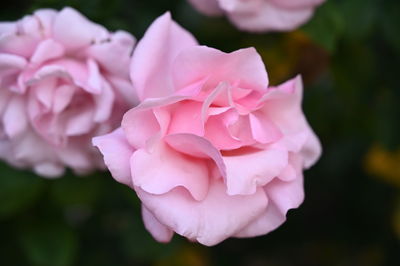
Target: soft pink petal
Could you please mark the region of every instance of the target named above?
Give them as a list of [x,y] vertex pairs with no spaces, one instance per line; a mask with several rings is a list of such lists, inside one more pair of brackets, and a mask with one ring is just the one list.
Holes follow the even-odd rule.
[[303,157],[304,167],[307,169],[314,165],[320,157],[322,153],[322,146],[318,138],[315,134],[310,127],[309,135],[306,142],[301,151],[302,159]]
[[276,229],[283,224],[286,220],[286,216],[281,213],[278,209],[275,204],[269,203],[267,208],[265,212],[263,213],[257,218],[239,231],[234,236],[239,238],[248,237],[254,237],[264,235]]
[[65,130],[65,134],[69,136],[74,136],[88,133],[93,127],[94,115],[94,111],[92,107],[93,106],[81,106],[74,109],[71,109],[68,113],[68,118],[66,122],[67,122]]
[[[115,75],[126,78],[129,76],[129,66],[132,52],[134,48],[135,43],[135,39],[132,35],[127,32],[123,31],[118,31],[111,35],[109,41],[103,42],[98,43],[89,47],[88,53],[90,57],[95,59],[101,66],[103,68],[112,74]],[[115,62],[116,58],[118,58],[118,63]]]
[[267,149],[265,150],[244,150],[242,153],[236,154],[234,150],[229,156],[223,155],[223,159],[226,166],[227,174],[226,178],[227,192],[230,195],[249,195],[255,193],[257,188],[265,185],[280,174],[284,170],[288,163],[288,155],[287,151],[275,149]]
[[47,39],[41,42],[40,42],[31,58],[31,62],[36,64],[40,64],[48,60],[60,57],[64,55],[64,47],[60,44],[51,39]]
[[3,124],[5,133],[10,137],[15,137],[20,134],[24,132],[24,131],[28,126],[28,121],[25,108],[25,103],[22,97],[15,96],[11,98],[11,99],[7,107],[4,112],[3,117]]
[[175,104],[170,108],[170,116],[171,116],[169,125],[168,130],[168,134],[185,133],[189,133],[194,134],[200,136],[204,136],[204,125],[202,119],[202,102],[187,101],[183,101]]
[[53,30],[53,37],[56,41],[60,43],[68,50],[74,50],[86,47],[97,40],[108,37],[108,33],[106,29],[101,26],[90,21],[77,11],[74,8],[67,7],[60,11],[54,21]]
[[[0,117],[2,117],[3,113],[6,109],[10,100],[10,99],[12,96],[12,95],[9,91],[4,89],[0,89]],[[0,134],[1,136],[1,132]]]
[[65,171],[65,167],[64,167],[61,165],[55,163],[49,162],[42,162],[44,163],[40,163],[34,166],[34,169],[35,173],[41,176],[48,178],[54,178],[59,177],[63,175]]
[[304,162],[307,167],[310,167],[319,157],[321,153],[321,146],[318,139],[315,135],[304,116],[301,107],[302,95],[303,87],[301,77],[297,75],[297,77],[282,84],[277,87],[271,89],[264,97],[263,101],[265,101],[264,107],[262,109],[274,123],[275,125],[279,125],[280,129],[284,135],[283,142],[286,142],[289,148],[297,148],[294,146],[305,145],[303,152],[305,161]]
[[142,101],[147,98],[167,96],[172,94],[174,91],[173,85],[170,77],[171,73],[171,65],[176,56],[183,50],[189,47],[195,46],[197,43],[191,34],[182,28],[171,19],[170,13],[166,13],[154,21],[145,34],[143,38],[138,44],[133,55],[131,66],[131,79],[139,97]]
[[154,194],[163,194],[179,186],[183,187],[189,191],[195,200],[203,200],[208,191],[208,184],[209,180],[207,163],[202,159],[191,157],[176,151],[162,140],[153,144],[148,150],[142,149],[137,150],[131,157],[131,166],[133,185],[139,187],[146,192]]
[[253,12],[261,7],[264,1],[269,1],[267,0],[249,0],[251,1],[245,0],[216,0],[219,2],[222,9],[227,12],[239,12],[244,13],[249,12]]
[[90,151],[91,148],[96,149],[90,145],[90,139],[78,138],[80,139],[70,139],[68,146],[64,147],[60,147],[55,151],[60,161],[67,166],[71,168],[78,173],[84,173],[90,171],[94,167],[93,164],[94,159],[92,155],[96,153],[91,154]]
[[96,62],[92,59],[88,59],[87,61],[88,77],[87,84],[88,84],[87,88],[85,85],[86,90],[94,94],[99,94],[102,92],[103,86],[103,80],[100,71],[99,67]]
[[282,178],[276,179],[270,183],[267,184],[264,188],[269,201],[268,207],[266,211],[251,223],[235,235],[238,237],[252,237],[266,234],[280,226],[286,219],[286,214],[289,209],[297,208],[303,202],[304,198],[303,178],[302,171],[302,163],[300,157],[296,156],[290,156],[290,162],[296,173],[296,178],[288,182],[282,181]]
[[142,216],[144,224],[145,227],[158,242],[166,243],[170,242],[174,234],[174,232],[163,224],[160,223],[157,219],[146,207],[142,205]]
[[208,79],[207,85],[212,88],[217,87],[222,82],[226,82],[232,86],[239,87],[243,89],[248,89],[264,91],[268,88],[268,77],[265,67],[261,58],[254,48],[243,49],[230,53],[225,53],[215,49],[203,46],[196,46],[183,51],[179,54],[174,62],[173,69],[174,84],[176,88],[182,88],[207,77]]
[[73,97],[76,90],[76,87],[72,85],[63,85],[55,89],[53,103],[53,112],[55,113],[59,113],[63,111],[70,103]]
[[26,133],[17,140],[19,141],[12,142],[12,147],[15,159],[20,162],[22,162],[30,166],[36,164],[42,163],[44,161],[50,161],[57,160],[56,156],[50,145],[46,144],[46,142],[41,139],[38,135],[31,131]]
[[249,113],[249,118],[252,134],[254,139],[261,143],[270,143],[279,140],[282,136],[282,134],[279,129],[266,115],[261,113],[262,112],[254,112],[250,114]]
[[34,17],[40,21],[41,29],[42,32],[40,32],[46,36],[44,37],[51,37],[53,24],[58,12],[57,11],[53,9],[49,9],[45,8],[46,9],[40,9],[35,11],[34,13]]
[[119,128],[114,131],[106,135],[95,137],[92,141],[94,146],[98,147],[104,158],[105,163],[115,180],[128,186],[132,187],[132,183],[130,163],[130,158],[134,152],[134,148],[128,143],[125,137],[123,130]]
[[139,101],[138,97],[129,79],[121,78],[117,76],[113,75],[103,75],[110,83],[114,89],[116,94],[118,94],[124,101],[128,103],[129,106],[133,108],[137,105],[138,105]]
[[[230,150],[239,148],[245,145],[250,145],[253,141],[248,138],[246,132],[249,129],[246,124],[238,123],[242,118],[232,109],[224,113],[219,115],[209,117],[205,125],[205,138],[209,140],[217,149],[222,150]],[[238,124],[237,130],[233,129],[235,124]],[[246,136],[242,138],[242,134]]]
[[277,6],[273,4],[268,1],[264,1],[262,5],[258,9],[253,12],[243,13],[237,12],[229,13],[228,15],[231,20],[240,28],[244,30],[253,31],[289,31],[294,29],[298,27],[302,24],[306,22],[312,16],[313,12],[313,8],[290,9]]
[[191,134],[172,134],[174,135],[169,135],[164,138],[167,143],[173,148],[178,151],[185,154],[199,158],[207,159],[211,159],[215,164],[218,170],[218,174],[217,178],[221,177],[226,178],[226,168],[223,161],[220,151],[215,148],[207,139]]
[[299,0],[295,1],[291,0],[267,0],[269,1],[275,5],[280,7],[292,9],[299,8],[304,8],[308,7],[310,8],[315,7],[323,3],[326,0]]
[[146,146],[146,142],[153,136],[157,134],[160,130],[160,126],[152,110],[142,110],[134,108],[128,111],[123,117],[121,125],[126,137],[128,141],[133,147],[138,148],[143,148]]
[[0,52],[0,79],[6,75],[7,75],[19,72],[27,66],[27,62],[25,58],[16,55],[8,54],[1,54]]
[[16,32],[17,28],[17,23],[15,22],[2,21],[1,23],[0,21],[0,34],[3,35],[12,33]]
[[223,13],[223,12],[219,5],[218,0],[189,0],[189,2],[191,2],[193,6],[201,12],[208,15],[214,15],[212,16],[224,14]]
[[56,77],[49,76],[49,77],[43,79],[39,82],[30,87],[33,95],[35,95],[37,100],[48,110],[52,108],[54,94],[58,81]]
[[103,82],[103,84],[102,93],[98,95],[94,95],[95,106],[94,121],[98,123],[103,122],[108,122],[112,114],[113,108],[114,107],[115,95],[109,84],[105,82]]
[[8,53],[13,54],[27,58],[31,57],[35,50],[38,43],[39,43],[41,34],[39,22],[32,16],[26,16],[15,23],[9,23],[3,24],[3,28],[4,32],[0,36],[0,53]]
[[135,188],[137,193],[143,204],[159,221],[179,234],[208,246],[215,245],[234,234],[265,211],[268,201],[263,190],[259,188],[253,195],[243,196],[230,196],[225,193],[226,188],[222,179],[212,179],[207,197],[202,201],[195,201],[184,189],[179,188],[162,195],[155,195],[147,193],[139,188]]

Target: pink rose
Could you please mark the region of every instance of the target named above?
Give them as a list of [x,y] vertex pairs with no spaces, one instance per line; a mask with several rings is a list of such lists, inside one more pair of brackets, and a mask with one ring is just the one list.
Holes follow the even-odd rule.
[[214,245],[229,237],[250,237],[266,234],[283,223],[288,210],[299,206],[304,199],[302,171],[315,163],[321,152],[320,143],[309,126],[301,110],[302,84],[301,78],[297,77],[277,87],[268,87],[268,76],[261,58],[253,48],[244,49],[229,53],[198,45],[192,35],[173,22],[168,13],[154,21],[138,45],[132,58],[131,78],[142,103],[125,114],[121,128],[107,135],[95,138],[93,142],[102,152],[107,166],[116,180],[133,188],[142,202],[142,213],[145,226],[158,241],[165,242],[170,240],[174,232],[206,245]]
[[189,0],[198,10],[208,15],[220,15],[225,13],[234,24],[240,29],[250,31],[289,31],[297,28],[309,20],[317,6],[324,2],[326,0]]
[[59,12],[48,9],[42,9],[15,22],[0,22],[0,157],[16,167],[33,168],[36,173],[48,177],[62,176],[65,166],[72,168],[77,173],[85,173],[95,168],[105,167],[100,154],[91,144],[92,137],[110,132],[116,128],[124,112],[132,107],[137,100],[133,94],[129,79],[129,67],[130,57],[135,41],[131,35],[121,30],[111,34],[103,27],[88,20],[72,8],[65,8]]

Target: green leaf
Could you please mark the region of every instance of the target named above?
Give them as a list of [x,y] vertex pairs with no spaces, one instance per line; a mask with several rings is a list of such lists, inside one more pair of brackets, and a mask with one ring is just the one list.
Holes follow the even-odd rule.
[[1,162],[0,167],[0,219],[11,216],[23,211],[33,205],[41,194],[44,186],[44,180],[32,173],[27,171],[15,170]]
[[331,52],[335,50],[337,42],[341,35],[344,29],[344,22],[342,17],[338,9],[336,2],[332,1],[328,1],[319,8],[317,10],[314,16],[309,23],[304,26],[303,29],[315,42],[319,44],[327,50]]
[[28,259],[33,265],[48,266],[65,266],[72,265],[77,251],[77,240],[74,232],[66,226],[60,223],[47,224],[42,222],[41,224],[32,225],[20,234],[20,241],[23,250]]

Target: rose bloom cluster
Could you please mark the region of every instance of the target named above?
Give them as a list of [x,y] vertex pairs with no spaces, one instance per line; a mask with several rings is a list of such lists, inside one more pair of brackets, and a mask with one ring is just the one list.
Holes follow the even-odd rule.
[[[199,44],[192,35],[172,20],[169,12],[156,19],[134,49],[135,39],[125,31],[109,32],[103,27],[88,20],[71,7],[59,11],[44,9],[15,22],[0,22],[0,158],[17,167],[33,169],[37,174],[47,177],[61,176],[67,166],[80,175],[97,168],[107,167],[115,180],[132,188],[142,202],[142,214],[145,228],[160,242],[169,242],[175,233],[210,247],[230,237],[251,237],[265,234],[277,228],[285,221],[287,211],[300,205],[304,199],[303,170],[313,165],[320,156],[321,146],[302,112],[302,79],[298,76],[278,86],[270,86],[266,69],[259,54],[252,48],[227,53]],[[233,7],[237,4],[251,6],[252,1],[221,1],[217,3]],[[255,2],[272,4],[279,1],[260,1]],[[280,1],[288,4],[292,1]]]
[[231,21],[239,28],[243,30],[259,32],[274,31],[286,31],[295,29],[308,21],[313,14],[315,8],[324,2],[326,0],[189,0],[197,10],[205,14],[214,16],[226,14]]
[[0,22],[0,157],[17,167],[32,168],[37,174],[47,177],[56,177],[62,175],[66,166],[70,167],[79,175],[97,168],[104,168],[104,164],[96,149],[91,146],[91,137],[98,135],[108,133],[117,127],[124,112],[137,103],[129,78],[128,68],[135,40],[129,33],[121,31],[111,33],[103,27],[88,20],[72,8],[65,8],[59,12],[49,9],[42,9],[15,22]]
[[259,54],[252,48],[225,53],[215,49],[199,45],[192,35],[175,23],[167,13],[156,20],[150,27],[134,52],[130,69],[131,79],[141,103],[123,116],[121,127],[109,134],[94,138],[93,142],[100,150],[110,171],[116,180],[131,187],[142,201],[142,214],[145,226],[155,239],[162,242],[169,242],[174,232],[205,245],[214,245],[229,237],[251,237],[265,234],[275,229],[285,221],[287,210],[300,206],[304,197],[302,171],[315,163],[321,152],[319,141],[308,124],[301,110],[302,81],[299,76],[278,86],[269,87],[267,72]]

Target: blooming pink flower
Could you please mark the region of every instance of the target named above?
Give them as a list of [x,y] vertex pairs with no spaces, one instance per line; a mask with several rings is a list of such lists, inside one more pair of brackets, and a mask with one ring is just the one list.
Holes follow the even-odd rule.
[[189,0],[198,10],[208,15],[220,15],[225,13],[234,24],[241,29],[249,31],[289,31],[297,28],[309,20],[317,6],[324,2],[326,0]]
[[226,53],[204,46],[199,46],[192,36],[173,21],[168,13],[154,21],[138,45],[132,58],[131,78],[142,103],[125,114],[120,128],[109,134],[94,138],[93,142],[104,155],[105,162],[115,179],[133,188],[142,202],[142,213],[145,226],[158,241],[166,242],[170,240],[174,232],[206,245],[214,245],[229,237],[249,237],[266,234],[283,223],[288,210],[299,206],[303,200],[303,169],[315,163],[321,152],[320,143],[309,126],[301,110],[302,84],[301,78],[297,77],[277,87],[268,87],[268,76],[261,58],[253,48],[239,50],[231,53]]
[[16,167],[33,168],[36,173],[48,177],[56,177],[63,173],[65,166],[70,167],[78,173],[84,173],[98,167],[104,167],[101,156],[91,144],[91,138],[96,135],[108,133],[116,128],[124,112],[134,105],[136,100],[129,79],[129,67],[130,57],[135,41],[131,35],[121,30],[111,34],[103,27],[88,20],[72,8],[65,8],[59,12],[48,9],[42,9],[15,22],[0,22],[0,157]]

